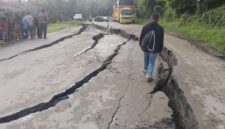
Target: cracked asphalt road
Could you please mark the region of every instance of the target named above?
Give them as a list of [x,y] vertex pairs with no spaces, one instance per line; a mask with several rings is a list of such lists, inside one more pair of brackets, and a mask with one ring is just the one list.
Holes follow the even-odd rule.
[[[130,40],[130,42],[118,35],[106,35],[100,39],[94,48],[90,49],[94,42],[93,37],[103,32],[92,27],[89,27],[79,35],[67,39],[52,46],[35,51],[29,52],[11,59],[0,62],[0,100],[1,104],[0,109],[0,119],[5,116],[15,113],[19,111],[47,101],[55,95],[60,93],[68,89],[93,71],[99,68],[106,59],[115,52],[118,46],[122,45],[110,64],[78,89],[74,93],[69,95],[69,98],[61,101],[52,107],[43,111],[30,114],[16,120],[0,124],[0,129],[91,129],[145,129],[143,128],[157,129],[162,128],[173,129],[173,123],[170,116],[172,113],[167,104],[168,101],[165,95],[161,93],[154,95],[152,98],[146,94],[154,88],[155,82],[150,84],[145,81],[143,70],[143,63],[142,54],[137,41]],[[29,49],[37,47],[38,45],[29,44],[29,46],[23,43],[15,50],[13,45],[2,48],[2,59],[25,50],[22,45]],[[42,45],[56,37],[49,37],[48,41],[40,41]],[[146,109],[150,103],[150,107]]]
[[[225,129],[225,109],[224,111],[225,103],[225,61],[215,57],[197,48],[192,45],[187,40],[181,39],[166,33],[165,36],[165,43],[168,48],[174,51],[178,59],[178,65],[175,69],[174,73],[176,77],[180,87],[183,91],[193,109],[199,123],[201,129]],[[140,25],[123,25],[116,23],[110,23],[110,28],[119,29],[125,30],[127,32],[139,36],[142,26]],[[95,23],[106,27],[108,23]]]
[[[85,31],[78,35],[64,40],[52,46],[22,54],[8,60],[0,61],[0,123],[2,117],[13,114],[38,104],[49,101],[53,96],[57,95],[70,88],[78,82],[83,85],[73,93],[55,105],[50,106],[44,110],[26,115],[16,120],[0,124],[0,129],[82,129],[174,129],[174,125],[170,115],[173,114],[167,105],[168,100],[165,95],[161,93],[151,96],[145,95],[155,87],[155,82],[150,84],[145,82],[143,71],[143,55],[138,45],[138,41],[128,40],[118,35],[105,35],[98,41],[96,45],[92,48],[94,42],[93,37],[103,32],[92,27],[88,27]],[[225,105],[224,96],[225,92],[224,88],[225,80],[225,65],[224,61],[214,57],[194,47],[185,40],[166,34],[165,39],[167,47],[173,50],[178,58],[179,64],[175,70],[175,75],[179,84],[193,109],[202,129],[225,129],[225,114],[224,109]],[[0,45],[0,60],[15,55],[24,51],[45,45],[53,42],[62,37],[73,34],[79,31],[81,27],[69,29],[50,35],[47,40],[41,40],[23,41],[16,44],[4,45]],[[110,23],[110,27],[124,30],[129,33],[139,36],[141,28],[139,25],[123,25],[116,23]],[[115,51],[121,45],[122,45],[109,64],[106,68],[100,71],[86,82],[81,80],[94,71],[102,67],[102,65]],[[104,26],[108,25],[104,23],[96,23]]]

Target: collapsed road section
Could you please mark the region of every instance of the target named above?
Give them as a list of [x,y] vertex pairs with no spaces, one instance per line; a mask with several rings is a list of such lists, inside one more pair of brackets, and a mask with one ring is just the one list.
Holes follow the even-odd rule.
[[172,73],[174,68],[177,64],[177,60],[174,53],[170,50],[166,48],[164,48],[163,52],[160,54],[163,61],[165,61],[167,65],[166,69],[162,62],[158,69],[158,77],[159,79],[157,83],[156,82],[156,86],[154,89],[151,93],[151,94],[155,94],[156,92],[160,91],[164,92],[169,99],[169,107],[173,110],[173,114],[172,116],[175,122],[176,128],[177,129],[199,129],[199,126],[191,106],[190,105],[187,100],[182,90],[180,89],[175,77],[172,77]]

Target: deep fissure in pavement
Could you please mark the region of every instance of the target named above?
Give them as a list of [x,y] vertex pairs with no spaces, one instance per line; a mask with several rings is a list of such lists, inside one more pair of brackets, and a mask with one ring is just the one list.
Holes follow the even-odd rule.
[[[37,104],[37,105],[27,108],[15,113],[6,116],[0,117],[0,124],[5,123],[11,122],[15,120],[17,120],[33,113],[41,112],[57,105],[61,101],[69,98],[69,95],[73,94],[77,89],[81,87],[85,84],[89,82],[92,78],[98,75],[98,74],[106,69],[108,65],[110,65],[114,57],[118,55],[119,51],[123,45],[124,45],[132,39],[134,38],[131,36],[126,38],[128,38],[128,40],[127,41],[117,46],[117,47],[114,51],[103,63],[99,68],[90,73],[79,81],[77,82],[71,87],[63,92],[53,96],[49,101]],[[103,36],[98,36],[95,38],[100,38]],[[96,39],[97,41],[100,39]]]
[[72,38],[74,36],[79,35],[87,29],[89,25],[85,24],[84,25],[83,23],[81,28],[77,33],[62,37],[63,38],[60,38],[57,40],[51,43],[40,46],[35,48],[24,51],[10,57],[2,59],[0,59],[0,62],[12,59],[20,55],[33,51],[39,50],[45,48],[50,47],[59,43],[65,40],[65,39]]
[[109,29],[109,30],[106,28],[102,26],[100,26],[96,24],[94,24],[94,27],[98,29],[106,32],[109,31],[109,33],[113,34],[120,35],[120,36],[125,38],[128,39],[136,40],[137,42],[138,38],[136,35],[130,34],[123,30],[119,29]]
[[169,99],[169,104],[168,102],[169,108],[170,106],[173,111],[173,116],[172,116],[175,121],[175,123],[176,129],[199,129],[198,121],[197,121],[192,108],[188,102],[185,96],[183,91],[180,89],[178,84],[175,78],[172,77],[171,81],[170,82],[166,87],[161,90],[166,94],[166,95]]
[[164,64],[162,62],[160,65],[158,69],[158,74],[159,80],[156,84],[156,86],[151,93],[153,94],[159,91],[162,91],[168,97],[169,101],[168,106],[172,109],[173,113],[173,115],[172,116],[175,123],[175,125],[176,129],[199,129],[198,121],[197,120],[195,116],[192,108],[188,102],[182,90],[179,86],[174,76],[172,76],[174,66],[177,65],[177,59],[172,51],[166,48],[165,47],[163,51],[160,55],[161,59],[167,63],[168,68],[164,68]]
[[79,57],[78,56],[87,52],[95,47],[98,43],[100,39],[104,37],[104,34],[102,33],[100,33],[98,34],[92,38],[94,41],[94,42],[91,46],[87,48],[75,55],[75,57]]
[[[158,70],[160,79],[157,83],[155,89],[149,94],[153,94],[159,91],[161,91],[165,93],[169,100],[169,104],[168,102],[169,107],[173,110],[173,114],[172,116],[175,123],[176,129],[199,129],[199,127],[198,122],[195,116],[192,108],[188,102],[182,90],[179,86],[174,76],[171,78],[173,71],[173,66],[177,65],[177,60],[174,53],[172,51],[165,47],[163,51],[160,55],[164,62],[165,61],[169,68],[168,69],[164,69],[162,63]],[[128,36],[132,34],[128,34],[126,31],[119,29],[109,29],[105,27],[98,25],[94,24],[94,26],[98,29],[105,31],[109,31],[112,33],[116,34],[120,34],[121,36],[126,38]],[[137,36],[133,35],[132,36],[133,38],[137,40]],[[150,99],[149,106],[146,108],[149,108],[151,104],[151,100]],[[145,112],[145,111],[146,110],[142,111]]]

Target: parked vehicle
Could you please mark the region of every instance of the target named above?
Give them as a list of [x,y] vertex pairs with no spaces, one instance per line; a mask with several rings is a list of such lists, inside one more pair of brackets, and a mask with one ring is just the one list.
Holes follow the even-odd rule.
[[117,0],[117,1],[113,8],[113,20],[116,21],[120,22],[121,23],[131,23],[135,20],[134,19],[136,16],[134,5],[134,0]]
[[74,20],[83,20],[83,15],[81,14],[75,14],[74,16]]
[[104,16],[96,16],[95,19],[96,22],[107,22],[108,20],[108,18]]

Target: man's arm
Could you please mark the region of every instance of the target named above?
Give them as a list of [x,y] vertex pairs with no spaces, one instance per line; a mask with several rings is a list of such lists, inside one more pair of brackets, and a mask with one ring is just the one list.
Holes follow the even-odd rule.
[[141,34],[139,40],[139,44],[141,47],[141,43],[145,34],[146,34],[146,27],[145,25],[142,29]]

